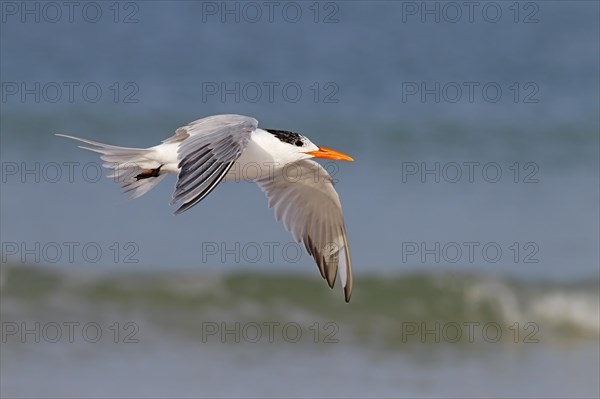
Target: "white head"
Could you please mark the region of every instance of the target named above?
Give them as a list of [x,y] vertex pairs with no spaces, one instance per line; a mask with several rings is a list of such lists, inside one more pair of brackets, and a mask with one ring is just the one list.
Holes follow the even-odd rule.
[[289,162],[293,162],[304,159],[317,158],[344,161],[354,161],[351,157],[345,154],[323,147],[319,147],[313,143],[306,137],[297,133],[283,130],[265,129],[266,131],[270,133],[278,139],[279,143],[275,143],[280,151],[278,152],[286,153]]

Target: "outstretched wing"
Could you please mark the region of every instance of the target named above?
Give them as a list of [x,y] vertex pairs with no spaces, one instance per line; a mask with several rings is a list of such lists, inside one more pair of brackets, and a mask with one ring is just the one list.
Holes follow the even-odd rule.
[[178,150],[178,158],[180,171],[171,203],[182,203],[175,213],[181,213],[192,207],[208,195],[224,177],[245,148],[253,131],[257,129],[258,123],[256,119],[239,115],[218,115],[197,120],[184,127],[177,129],[176,134],[164,142],[181,141]]
[[276,219],[282,220],[286,229],[291,232],[295,240],[303,243],[307,251],[315,260],[323,278],[327,280],[329,286],[333,289],[338,271],[344,288],[345,300],[349,302],[352,292],[352,270],[349,249],[340,200],[338,195],[334,188],[332,179],[325,169],[316,162],[308,160],[302,160],[288,165],[284,168],[276,170],[273,176],[258,180],[257,183],[267,196],[269,203],[269,207],[274,207]]

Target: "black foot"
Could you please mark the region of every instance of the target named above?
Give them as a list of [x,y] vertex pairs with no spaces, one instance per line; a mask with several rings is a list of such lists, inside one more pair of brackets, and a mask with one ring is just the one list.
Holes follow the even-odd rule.
[[160,165],[158,168],[145,170],[141,173],[136,176],[135,177],[137,181],[144,179],[155,177],[158,177],[160,173],[160,169],[161,169],[163,165]]

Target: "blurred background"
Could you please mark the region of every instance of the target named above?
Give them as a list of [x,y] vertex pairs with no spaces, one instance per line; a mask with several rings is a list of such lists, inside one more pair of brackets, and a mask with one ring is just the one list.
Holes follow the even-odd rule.
[[[3,1],[0,30],[1,63],[1,310],[0,393],[2,397],[316,397],[598,397],[600,364],[599,255],[599,3],[586,1],[464,2],[79,2],[75,4]],[[311,259],[277,221],[254,183],[223,184],[184,216],[175,217],[168,203],[176,180],[170,177],[139,200],[127,201],[94,155],[53,134],[61,132],[121,146],[144,147],[155,145],[192,120],[221,112],[255,116],[264,128],[287,129],[307,135],[314,142],[352,155],[355,163],[326,164],[342,200],[355,271],[355,289],[351,304],[345,304],[340,286],[329,291]]]

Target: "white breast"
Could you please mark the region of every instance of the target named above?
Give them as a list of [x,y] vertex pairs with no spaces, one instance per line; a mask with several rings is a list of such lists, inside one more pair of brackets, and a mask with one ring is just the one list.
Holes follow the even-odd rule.
[[247,146],[226,176],[225,180],[236,181],[251,180],[273,176],[274,171],[283,167],[288,163],[297,160],[289,150],[289,145],[281,142],[280,140],[270,133],[261,129],[256,129],[252,134]]

